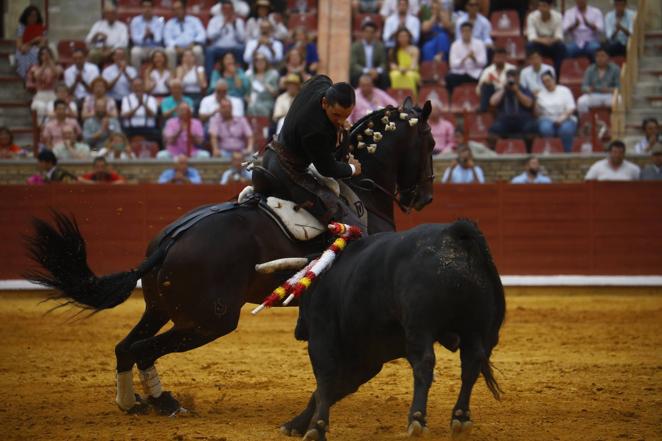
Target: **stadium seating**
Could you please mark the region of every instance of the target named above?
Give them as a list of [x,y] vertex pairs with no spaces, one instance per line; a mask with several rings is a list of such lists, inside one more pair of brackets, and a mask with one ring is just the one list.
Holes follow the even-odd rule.
[[317,14],[302,14],[298,13],[296,14],[291,14],[288,19],[287,24],[288,29],[295,29],[301,27],[303,27],[308,33],[315,34],[317,33]]
[[476,84],[464,84],[453,89],[450,108],[452,112],[457,113],[468,111],[469,112],[473,112],[477,110],[479,106],[479,98],[476,91]]
[[420,64],[420,68],[421,81],[424,83],[445,84],[445,77],[448,71],[448,64],[445,62],[425,61]]
[[519,14],[514,10],[503,10],[501,11],[495,11],[491,14],[490,19],[492,27],[492,37],[521,36]]
[[603,144],[600,141],[592,142],[591,138],[577,136],[573,141],[572,152],[574,153],[587,154],[596,153],[600,153],[604,152],[605,148]]
[[432,100],[436,99],[442,103],[442,109],[447,110],[449,107],[449,100],[447,91],[444,87],[437,85],[425,85],[420,88],[419,93],[418,100],[419,104],[423,105],[427,99]]
[[262,151],[266,144],[268,140],[269,129],[271,124],[271,121],[269,117],[260,117],[255,116],[246,118],[250,124],[253,131],[254,141],[254,147],[256,151]]
[[488,136],[488,131],[494,120],[492,114],[488,113],[478,113],[468,112],[464,114],[464,123],[465,139],[469,139],[484,142]]
[[395,99],[398,104],[400,104],[408,97],[414,98],[416,95],[414,91],[410,89],[394,88],[390,88],[386,92],[394,99]]
[[61,65],[67,66],[73,63],[72,57],[74,49],[80,48],[83,49],[87,49],[86,41],[80,40],[60,40],[57,45],[57,51],[58,61]]
[[581,84],[583,79],[584,73],[590,64],[589,60],[584,57],[580,57],[576,58],[567,58],[563,60],[560,70],[560,83],[567,86]]
[[521,36],[503,36],[495,38],[495,46],[504,48],[507,53],[507,61],[516,65],[521,65],[524,61],[526,57],[525,44],[525,38]]
[[499,154],[525,154],[527,153],[525,144],[523,140],[519,139],[501,139],[497,141],[496,148],[496,152]]
[[560,138],[535,138],[532,149],[532,153],[537,154],[547,154],[564,153],[563,145]]

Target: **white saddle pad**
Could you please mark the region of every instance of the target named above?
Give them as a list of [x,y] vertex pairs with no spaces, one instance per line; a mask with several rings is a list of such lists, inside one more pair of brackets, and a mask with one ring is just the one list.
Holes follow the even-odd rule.
[[326,231],[326,226],[322,225],[314,216],[304,209],[294,210],[295,204],[294,202],[273,197],[267,197],[267,204],[280,219],[289,232],[298,240],[303,241],[313,239]]

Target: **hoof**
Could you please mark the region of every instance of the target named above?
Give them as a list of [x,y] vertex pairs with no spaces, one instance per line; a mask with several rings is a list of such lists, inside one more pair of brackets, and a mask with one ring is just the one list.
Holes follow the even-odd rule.
[[451,423],[451,433],[453,438],[463,436],[467,436],[470,434],[473,424],[470,420],[465,421],[461,421],[457,419],[453,419]]
[[302,439],[304,440],[302,441],[318,441],[322,439],[320,436],[320,432],[316,429],[311,429],[307,431]]
[[162,415],[171,416],[175,416],[181,413],[188,413],[188,411],[180,406],[179,402],[173,397],[171,393],[166,391],[161,394],[158,398],[148,397],[148,403],[155,409],[158,414]]
[[418,411],[411,415],[410,422],[407,432],[409,437],[418,437],[425,436],[429,431],[426,425],[426,419],[420,411]]
[[123,411],[130,415],[143,415],[148,413],[150,409],[150,405],[137,394],[135,394],[135,404],[130,408],[125,410],[120,407]]
[[291,437],[300,437],[303,435],[299,431],[289,426],[289,423],[280,427],[280,431],[283,435]]

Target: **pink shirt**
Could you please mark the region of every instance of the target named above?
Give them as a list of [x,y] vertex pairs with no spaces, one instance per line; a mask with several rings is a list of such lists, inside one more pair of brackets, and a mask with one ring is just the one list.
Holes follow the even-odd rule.
[[72,118],[66,118],[61,124],[56,118],[51,118],[44,126],[42,133],[42,141],[48,145],[52,146],[63,141],[62,133],[64,128],[71,127],[78,138],[81,133],[81,129],[77,121]]
[[[471,41],[468,45],[461,38],[452,43],[449,56],[450,72],[454,74],[467,74],[477,80],[486,64],[487,60],[486,48],[483,42],[473,37]],[[471,58],[466,58],[468,54],[473,51],[475,57],[475,61]]]
[[[188,134],[186,130],[182,130],[178,137],[173,141],[166,145],[166,149],[174,158],[178,155],[185,155],[189,156],[188,147],[189,147]],[[163,131],[164,137],[167,139],[175,136],[180,131],[181,125],[181,121],[177,116],[168,120]],[[192,118],[190,122],[190,129],[192,137],[193,138],[203,139],[204,135],[203,126],[200,120]],[[195,153],[198,150],[195,146],[195,142],[191,139],[191,155]]]
[[397,102],[388,94],[382,90],[374,87],[371,99],[366,98],[357,87],[356,92],[356,100],[354,109],[350,117],[350,122],[355,122],[367,114],[384,107],[388,105],[397,106]]
[[430,120],[427,121],[431,128],[431,133],[435,141],[434,154],[438,154],[452,152],[456,147],[454,137],[454,127],[450,122],[440,117],[438,121],[434,122]]
[[250,125],[245,117],[233,117],[229,120],[224,120],[220,114],[215,114],[211,119],[209,123],[209,135],[218,137],[220,150],[228,152],[242,151],[246,148],[248,139],[253,133]]
[[[604,21],[602,12],[598,8],[591,6],[587,6],[583,19],[580,10],[576,6],[565,11],[563,18],[563,28],[564,32],[568,33],[570,27],[572,27],[577,19],[579,19],[580,24],[572,31],[570,35],[575,43],[582,49],[588,41],[599,42],[604,28]],[[586,20],[596,26],[595,32],[585,24]]]

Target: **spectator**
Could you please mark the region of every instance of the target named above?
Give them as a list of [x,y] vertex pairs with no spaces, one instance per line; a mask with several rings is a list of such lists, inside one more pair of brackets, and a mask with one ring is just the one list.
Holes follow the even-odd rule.
[[450,96],[452,96],[452,92],[455,87],[465,83],[476,83],[487,60],[485,45],[479,40],[472,37],[472,29],[473,25],[469,22],[464,22],[461,27],[461,38],[452,43],[450,51],[450,71],[446,78],[446,83]]
[[456,143],[454,135],[454,129],[453,124],[442,116],[442,103],[437,99],[432,99],[431,102],[432,107],[428,122],[431,129],[431,133],[435,141],[435,146],[433,152],[434,155],[438,155],[448,153],[452,153],[456,148]]
[[90,156],[90,148],[87,144],[79,142],[76,139],[77,135],[72,127],[64,127],[62,131],[62,141],[54,145],[53,152],[59,160],[66,159],[88,159]]
[[210,43],[205,50],[205,71],[210,77],[218,59],[223,58],[226,53],[232,53],[237,60],[242,58],[246,41],[246,33],[244,20],[236,15],[233,4],[230,0],[221,0],[221,14],[213,17],[209,22],[207,28],[207,37]]
[[490,100],[495,91],[502,90],[506,84],[506,73],[515,70],[515,66],[506,62],[506,49],[498,47],[494,50],[493,63],[487,67],[481,73],[476,90],[480,98],[480,112],[487,112]]
[[138,73],[135,68],[127,64],[126,57],[126,53],[125,49],[120,48],[113,51],[113,64],[110,65],[103,69],[102,75],[103,79],[107,82],[107,86],[109,90],[109,96],[115,100],[119,104],[124,98],[130,94],[130,89],[132,81],[138,77]]
[[32,99],[31,110],[35,111],[37,115],[37,119],[40,124],[44,122],[48,114],[48,105],[56,98],[55,93],[55,84],[58,78],[62,73],[61,67],[56,64],[51,49],[47,46],[39,49],[37,64],[33,65],[28,72],[27,87],[36,89],[36,93]]
[[612,97],[614,90],[618,89],[620,85],[620,68],[615,64],[610,62],[608,52],[603,46],[595,52],[595,63],[590,66],[585,72],[582,84],[582,91],[584,94],[578,98],[577,107],[580,114],[588,112],[591,107],[611,106]]
[[166,22],[163,33],[163,37],[170,68],[174,69],[177,63],[177,57],[182,56],[184,51],[188,49],[192,51],[198,65],[203,65],[203,51],[202,46],[206,41],[206,33],[203,24],[197,17],[186,14],[184,2],[180,0],[175,0],[173,4],[174,17]]
[[228,95],[229,86],[224,79],[219,79],[216,84],[215,92],[205,97],[200,104],[199,116],[203,123],[207,123],[214,114],[218,113],[220,108],[220,102],[226,98],[232,103],[232,110],[235,117],[244,117],[244,105],[243,100]]
[[[470,139],[465,140],[465,136],[463,128],[460,126],[455,127],[454,139],[456,146],[456,151],[464,146],[469,148],[474,156],[481,157],[496,157],[497,153],[493,150],[489,148],[484,144],[480,142]],[[449,152],[445,152],[440,155],[443,156],[447,156]]]
[[92,93],[84,99],[81,114],[83,121],[94,116],[97,112],[96,103],[100,101],[104,103],[106,109],[106,113],[109,117],[116,118],[118,115],[117,103],[107,95],[107,83],[101,76],[96,79],[92,81],[91,88]]
[[141,136],[149,140],[156,142],[161,142],[160,134],[156,124],[156,115],[158,110],[158,106],[155,98],[146,93],[144,89],[144,82],[139,78],[135,78],[132,82],[132,93],[122,99],[121,110],[124,131],[129,138],[136,136]]
[[242,154],[238,152],[232,153],[230,165],[223,173],[220,180],[220,185],[227,185],[231,182],[250,182],[253,174],[242,165],[244,158]]
[[92,63],[99,65],[106,61],[113,51],[120,48],[126,50],[129,42],[128,38],[129,34],[127,25],[117,19],[117,9],[110,3],[106,3],[103,13],[103,19],[95,22],[85,39],[87,46],[91,48],[89,58]]
[[262,54],[256,52],[253,62],[253,69],[249,71],[248,76],[250,87],[250,92],[247,98],[248,107],[246,113],[250,116],[255,116],[270,117],[273,112],[275,99],[278,94],[278,73],[270,67],[266,57]]
[[642,126],[644,133],[644,137],[634,146],[634,152],[638,154],[643,154],[650,153],[654,147],[662,145],[662,140],[660,135],[659,124],[656,118],[648,118],[643,121]]
[[75,48],[72,54],[73,64],[64,71],[64,81],[70,92],[79,103],[90,94],[92,81],[101,75],[99,69],[96,65],[86,61],[86,57],[85,50],[80,48]]
[[528,40],[527,49],[530,53],[535,50],[539,52],[542,56],[549,57],[554,60],[554,67],[557,77],[559,76],[561,63],[565,55],[566,50],[563,41],[563,16],[557,11],[552,9],[553,0],[539,0],[537,10],[529,14],[527,21],[527,30],[526,35]]
[[247,120],[243,117],[233,117],[232,102],[226,98],[220,101],[220,113],[212,117],[209,124],[209,132],[213,155],[218,156],[228,157],[237,152],[246,155],[253,153],[253,145],[254,141],[253,134],[251,127]]
[[18,145],[14,144],[13,134],[9,128],[2,126],[0,129],[0,160],[9,159],[15,159],[20,157],[24,155],[24,151]]
[[407,89],[411,90],[413,95],[416,95],[420,81],[419,65],[420,53],[418,48],[412,44],[412,38],[411,33],[405,28],[401,28],[396,34],[396,44],[394,48],[390,49],[389,54],[390,71],[389,75],[392,88]]
[[[239,0],[230,0],[238,16],[244,19],[250,14],[250,8],[249,4],[245,1]],[[215,5],[211,7],[210,11],[212,16],[216,16],[221,15],[222,11],[222,1],[218,1]]]
[[92,149],[97,150],[101,148],[112,133],[121,132],[121,126],[116,116],[109,113],[106,101],[113,101],[105,98],[96,101],[94,105],[94,114],[85,119],[83,126],[83,139]]
[[544,64],[540,53],[537,49],[533,49],[529,52],[528,59],[528,65],[520,72],[520,86],[527,89],[535,96],[541,91],[543,87],[542,79],[542,75],[546,72],[554,73],[554,69],[550,65]]
[[287,50],[296,49],[304,56],[305,70],[309,75],[316,75],[317,73],[319,62],[319,57],[316,44],[309,40],[309,33],[302,27],[297,27],[293,33],[293,42]]
[[365,74],[360,77],[358,87],[355,92],[355,105],[349,120],[354,123],[366,115],[380,109],[390,105],[396,107],[399,105],[389,94],[384,91],[374,87],[373,81],[370,75]]
[[177,184],[202,184],[202,179],[197,169],[188,166],[188,157],[182,154],[175,157],[174,163],[174,167],[164,170],[158,178],[158,184],[172,183]]
[[636,14],[633,10],[626,9],[627,4],[627,0],[614,0],[614,10],[607,12],[605,19],[605,34],[607,42],[607,48],[610,56],[626,56],[627,42],[633,30],[634,18]]
[[16,47],[15,56],[16,70],[19,76],[25,80],[28,72],[32,66],[38,62],[39,49],[47,45],[46,31],[40,11],[36,6],[30,5],[24,9],[20,16],[18,27],[16,33]]
[[38,159],[37,167],[39,171],[39,174],[33,176],[28,179],[28,184],[42,184],[52,182],[65,182],[69,183],[78,181],[76,176],[69,172],[57,166],[57,159],[54,153],[49,150],[43,150],[38,154],[37,161]]
[[576,108],[573,95],[568,87],[561,85],[557,85],[552,73],[547,72],[542,75],[544,87],[537,96],[536,103],[536,113],[539,117],[538,122],[538,127],[540,135],[544,137],[552,137],[556,136],[560,137],[565,151],[569,153],[572,149],[572,143],[577,127],[576,117],[574,115]]
[[576,6],[566,10],[563,19],[563,28],[565,33],[569,35],[571,42],[566,45],[566,52],[568,57],[588,56],[592,61],[595,52],[600,46],[600,38],[604,28],[603,15],[599,8],[588,6],[588,0],[576,0]]
[[467,12],[460,12],[455,22],[456,26],[455,35],[456,41],[460,40],[462,32],[461,33],[461,28],[464,23],[472,23],[472,37],[479,40],[484,44],[486,48],[490,48],[494,45],[491,36],[492,29],[490,21],[484,16],[479,13],[479,0],[469,0],[466,4]]
[[298,95],[301,85],[301,81],[299,76],[293,74],[287,76],[285,80],[286,91],[279,95],[276,100],[272,117],[273,121],[277,123],[286,116],[294,99]]
[[619,140],[614,140],[609,144],[608,153],[608,157],[598,161],[590,167],[585,177],[585,180],[612,181],[631,181],[638,180],[640,176],[640,168],[631,162],[624,159],[625,155],[625,144]]
[[656,144],[651,150],[651,157],[652,163],[645,166],[641,173],[640,180],[662,180],[662,144]]
[[430,6],[431,10],[431,14],[429,19],[424,21],[421,26],[422,56],[422,61],[432,61],[441,62],[448,59],[451,40],[450,34],[454,32],[449,12],[441,7],[439,1],[433,1]]
[[136,159],[136,155],[133,150],[131,145],[125,135],[120,132],[113,132],[107,139],[103,148],[99,152],[98,156],[102,156],[108,159],[119,160],[123,160]]
[[81,176],[77,181],[88,184],[104,183],[115,184],[121,184],[125,183],[125,179],[111,168],[104,156],[100,156],[93,159],[93,170]]
[[47,106],[47,114],[48,118],[54,118],[54,101],[59,99],[67,103],[67,117],[78,119],[78,107],[76,102],[72,98],[70,94],[67,86],[63,83],[57,83],[55,87],[55,100],[49,102]]
[[200,120],[192,117],[192,111],[189,105],[185,103],[179,103],[177,116],[169,119],[166,124],[163,133],[166,148],[157,154],[157,158],[162,159],[172,159],[182,155],[197,158],[209,158],[209,152],[198,147],[204,142],[204,130]]
[[288,36],[289,33],[287,28],[283,22],[276,17],[280,14],[271,13],[271,5],[269,0],[257,0],[256,5],[256,16],[249,18],[246,24],[246,39],[258,39],[260,35],[260,23],[265,21],[269,22],[274,30],[275,37],[280,40],[285,40]]
[[177,109],[180,103],[185,102],[195,113],[195,109],[193,100],[183,94],[183,89],[181,81],[176,78],[172,78],[169,83],[169,88],[171,92],[171,95],[165,98],[160,105],[162,115],[164,119],[167,119],[177,115]]
[[524,169],[525,171],[511,179],[511,183],[516,184],[547,184],[551,183],[551,179],[542,173],[538,157],[532,156],[527,159]]
[[235,57],[232,52],[226,52],[223,56],[217,69],[212,70],[209,92],[212,92],[217,81],[221,78],[225,79],[228,85],[228,94],[231,96],[242,99],[246,96],[250,89],[250,83],[245,72],[241,67],[237,66]]
[[270,64],[275,65],[281,61],[283,57],[283,46],[281,42],[274,37],[273,28],[269,21],[263,21],[259,23],[260,33],[258,37],[250,39],[247,41],[243,57],[245,63],[249,64],[251,63],[256,52],[261,53],[266,57]]
[[169,89],[168,85],[171,78],[171,72],[168,67],[166,55],[163,50],[157,49],[152,52],[149,64],[145,70],[143,75],[145,87],[146,90],[149,94],[158,98],[163,98],[169,95]]
[[48,120],[44,126],[42,132],[42,141],[46,147],[50,150],[57,144],[63,140],[63,132],[65,128],[72,128],[77,138],[81,133],[81,129],[75,118],[67,118],[67,103],[61,100],[56,100],[54,103],[54,118]]
[[445,171],[442,177],[441,183],[465,184],[470,183],[484,183],[484,177],[483,172],[480,166],[475,165],[471,149],[465,146],[457,147],[457,159],[452,161],[451,165]]
[[[385,18],[387,18],[395,14],[399,11],[399,0],[382,0],[381,3],[380,15]],[[420,0],[410,0],[407,6],[407,10],[408,14],[414,16],[418,16],[420,9]]]
[[353,43],[351,47],[350,58],[350,81],[352,85],[356,87],[358,85],[359,77],[364,74],[368,74],[372,79],[374,84],[381,89],[387,89],[389,85],[387,71],[387,55],[384,47],[381,41],[376,38],[377,27],[373,20],[368,18],[362,22],[361,29],[361,38]]
[[279,70],[280,80],[279,84],[281,89],[285,89],[285,79],[288,75],[293,74],[298,75],[304,82],[310,78],[310,76],[306,70],[306,64],[301,52],[296,48],[291,50],[286,54],[284,66]]
[[411,34],[413,44],[418,44],[420,33],[420,20],[414,15],[408,12],[409,8],[409,4],[408,0],[398,0],[397,5],[397,11],[389,15],[384,24],[383,37],[384,44],[388,48],[393,48],[396,44],[396,33],[402,28],[406,28]]
[[134,16],[131,20],[129,26],[132,46],[130,54],[131,63],[136,69],[140,70],[142,64],[152,50],[163,46],[163,40],[164,18],[153,14],[153,0],[140,0],[142,10],[142,14]]
[[352,0],[352,15],[354,16],[360,13],[378,13],[381,7],[382,0]]
[[507,73],[505,86],[493,94],[490,100],[490,105],[496,108],[496,118],[489,130],[488,143],[493,150],[495,148],[497,139],[506,137],[523,136],[530,150],[533,137],[535,135],[537,126],[533,114],[534,97],[532,93],[518,82],[518,74],[516,69],[510,69]]
[[181,65],[176,68],[176,78],[181,82],[185,95],[192,99],[195,104],[195,107],[197,107],[207,88],[208,83],[205,75],[204,68],[197,63],[193,51],[186,49],[182,54]]

